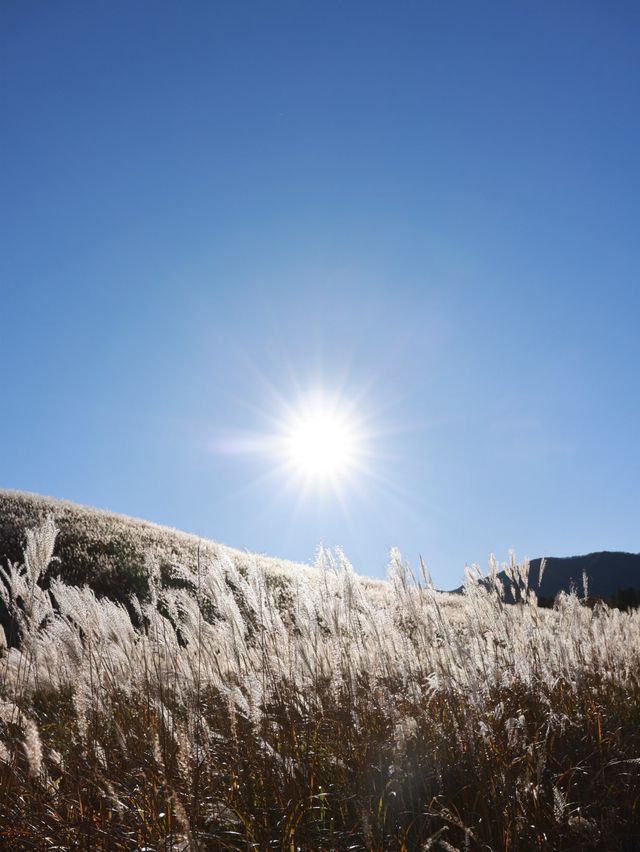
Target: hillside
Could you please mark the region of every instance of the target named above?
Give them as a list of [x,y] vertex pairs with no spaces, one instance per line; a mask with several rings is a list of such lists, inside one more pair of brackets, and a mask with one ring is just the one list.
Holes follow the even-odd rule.
[[150,558],[156,559],[162,569],[178,564],[195,570],[198,558],[204,563],[214,560],[224,554],[240,566],[249,558],[256,558],[269,572],[310,572],[310,566],[244,552],[197,536],[142,520],[32,493],[0,490],[0,561],[21,561],[25,530],[39,525],[48,514],[52,514],[59,529],[56,547],[59,564],[52,566],[52,575],[60,574],[67,582],[77,585],[87,583],[98,593],[120,598],[124,587],[130,592],[144,593],[147,583],[145,563]]
[[[52,564],[48,573],[49,578],[58,576],[72,585],[88,584],[96,594],[125,602],[132,592],[144,598],[148,590],[148,562],[155,562],[165,579],[175,565],[196,574],[198,559],[202,569],[222,557],[229,558],[239,570],[253,561],[269,575],[279,579],[317,580],[317,569],[310,565],[243,551],[194,535],[146,521],[66,501],[24,492],[0,490],[0,564],[22,561],[26,529],[38,526],[47,515],[53,515],[59,532],[56,543],[57,561]],[[379,581],[361,578],[365,585],[374,589],[384,585]]]
[[[207,539],[142,520],[32,493],[0,490],[0,566],[22,562],[26,529],[38,527],[47,516],[52,516],[59,531],[56,540],[55,557],[41,583],[46,588],[55,577],[73,586],[88,585],[96,595],[122,604],[129,609],[132,594],[143,601],[148,599],[150,571],[157,572],[162,587],[187,586],[195,587],[199,565],[202,575],[222,561],[229,560],[236,571],[246,574],[250,567],[263,571],[271,584],[286,591],[292,584],[304,583],[315,588],[322,573],[317,567],[239,550]],[[358,581],[374,599],[386,593],[387,583],[362,577]],[[8,630],[9,621],[5,606],[0,599],[0,625]]]
[[[540,557],[530,561],[530,585],[535,588],[540,599],[551,602],[560,591],[568,592],[574,587],[581,595],[583,590],[583,572],[588,577],[588,596],[608,601],[616,599],[623,591],[633,589],[640,590],[640,554],[611,551],[602,551],[580,556],[575,556],[563,558],[555,557],[546,558],[542,581],[538,589],[538,583],[541,561]],[[498,575],[508,590],[508,583],[505,572],[501,571]],[[454,593],[462,593],[463,586],[454,589]]]
[[[506,606],[499,583],[485,591],[469,577],[464,595],[448,596],[416,582],[397,552],[391,554],[388,583],[359,579],[342,553],[321,553],[316,568],[255,556],[143,522],[25,494],[2,494],[3,547],[10,557],[24,541],[23,564],[2,565],[0,591],[10,630],[0,632],[0,849],[27,849],[158,850],[334,849],[375,850],[445,849],[570,850],[638,848],[640,784],[640,612],[584,606],[576,595],[562,596],[553,609],[539,609],[535,596],[524,596],[524,606]],[[508,568],[517,587],[524,585],[528,564]]]

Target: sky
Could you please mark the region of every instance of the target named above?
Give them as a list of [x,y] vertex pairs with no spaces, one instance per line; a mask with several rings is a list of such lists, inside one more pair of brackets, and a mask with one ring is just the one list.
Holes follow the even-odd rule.
[[[466,563],[486,564],[488,555],[564,556],[606,549],[640,551],[639,429],[640,201],[640,6],[630,2],[280,2],[9,2],[0,7],[0,342],[0,487],[37,492],[171,525],[242,549],[311,562],[318,545],[341,546],[358,572],[383,578],[391,546],[415,567],[421,555],[440,589],[458,585]],[[271,442],[311,398],[321,399],[353,420],[360,440],[357,469],[343,470],[334,482],[307,482],[283,463]]]

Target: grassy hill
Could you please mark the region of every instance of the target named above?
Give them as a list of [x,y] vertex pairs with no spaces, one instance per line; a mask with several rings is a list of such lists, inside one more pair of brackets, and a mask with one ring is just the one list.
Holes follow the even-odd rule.
[[200,537],[142,520],[31,493],[0,490],[0,560],[22,561],[26,529],[38,526],[48,515],[52,515],[59,530],[56,545],[56,555],[59,561],[51,567],[50,576],[59,576],[73,585],[88,584],[99,595],[106,595],[115,600],[125,601],[131,593],[144,597],[148,594],[148,563],[155,562],[166,577],[173,566],[179,565],[195,573],[199,559],[204,567],[223,555],[232,560],[238,567],[246,565],[248,559],[256,560],[267,572],[276,576],[308,576],[314,572],[310,566],[237,550]]
[[[495,564],[483,585],[470,577],[461,596],[448,596],[415,579],[398,553],[391,554],[388,583],[359,579],[342,554],[322,553],[313,568],[244,553],[150,524],[35,496],[3,492],[0,505],[1,547],[14,562],[0,571],[0,598],[18,639],[9,647],[0,640],[0,850],[55,849],[128,850],[388,850],[599,850],[640,848],[640,612],[585,607],[576,595],[560,595],[553,609],[539,609],[536,597],[523,592],[521,606],[508,606]],[[523,589],[530,566],[511,564],[505,569],[511,582]]]
[[[31,493],[0,490],[0,564],[22,562],[26,530],[40,525],[47,516],[53,517],[57,528],[56,555],[41,583],[46,588],[55,577],[73,586],[88,585],[99,598],[104,597],[123,605],[131,611],[130,600],[132,595],[143,601],[149,600],[151,572],[158,576],[161,587],[188,587],[196,589],[198,571],[205,573],[222,560],[229,560],[239,572],[246,574],[251,566],[263,571],[272,587],[278,587],[285,597],[291,583],[317,585],[319,574],[317,567],[235,549],[204,538],[135,518]],[[385,594],[386,584],[366,578],[358,579],[373,597]],[[6,609],[0,599],[0,625],[7,628],[9,621]]]

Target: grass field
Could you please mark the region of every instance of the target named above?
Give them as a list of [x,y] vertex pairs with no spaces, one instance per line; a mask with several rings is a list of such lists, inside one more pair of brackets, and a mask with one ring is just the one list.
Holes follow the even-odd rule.
[[0,590],[5,609],[5,642],[0,654],[0,840],[3,849],[400,850],[440,849],[527,850],[640,849],[640,613],[585,607],[576,594],[560,596],[553,610],[539,610],[526,564],[506,566],[523,603],[506,605],[496,563],[489,566],[490,587],[480,586],[471,572],[462,597],[439,594],[421,569],[415,577],[396,552],[391,555],[388,583],[360,580],[342,553],[319,552],[315,567],[299,566],[234,551],[152,525],[31,498],[4,495],[2,527],[11,546],[22,523],[25,548],[21,560],[4,565]]

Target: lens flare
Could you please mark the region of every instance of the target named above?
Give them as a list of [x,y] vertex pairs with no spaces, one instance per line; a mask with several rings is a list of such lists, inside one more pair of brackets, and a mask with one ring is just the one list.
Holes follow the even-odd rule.
[[359,453],[361,440],[354,422],[345,414],[332,405],[317,402],[305,405],[291,415],[283,437],[282,448],[286,463],[295,472],[306,480],[319,482],[328,481],[335,482],[346,477],[356,466]]

